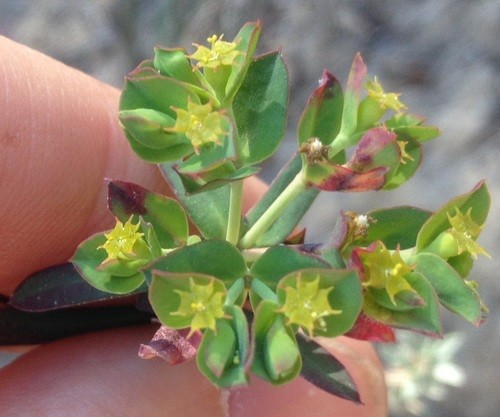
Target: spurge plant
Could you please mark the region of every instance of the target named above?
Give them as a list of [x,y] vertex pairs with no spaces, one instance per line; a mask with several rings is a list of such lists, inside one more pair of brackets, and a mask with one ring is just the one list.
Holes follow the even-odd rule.
[[[423,143],[438,137],[439,131],[408,112],[397,93],[386,93],[377,78],[370,78],[360,54],[355,56],[345,87],[326,69],[306,104],[297,128],[297,150],[249,213],[242,213],[243,180],[259,172],[259,164],[274,155],[285,133],[289,90],[288,72],[280,50],[254,57],[261,29],[260,23],[246,23],[231,42],[215,35],[207,39],[208,46],[195,44],[196,51],[190,54],[183,49],[155,48],[154,58],[143,62],[127,76],[120,103],[119,118],[131,147],[144,160],[157,164],[177,199],[161,196],[136,184],[108,179],[108,203],[117,225],[82,242],[71,260],[79,273],[95,290],[71,294],[60,307],[137,294],[138,308],[159,321],[160,328],[151,342],[140,346],[141,357],[160,356],[173,365],[195,356],[200,371],[218,387],[229,388],[249,383],[251,373],[273,384],[283,384],[301,375],[327,392],[355,401],[361,400],[346,369],[315,340],[315,336],[334,337],[341,335],[371,341],[394,342],[394,327],[441,336],[440,310],[441,306],[477,325],[484,321],[487,311],[478,294],[476,283],[467,279],[475,257],[488,253],[476,242],[489,211],[490,197],[483,181],[434,212],[410,206],[378,209],[367,213],[341,212],[328,243],[305,243],[305,232],[296,226],[320,191],[343,193],[395,189],[412,177],[421,163]],[[29,280],[19,288],[11,303],[22,308],[34,302]],[[56,295],[76,281],[59,280]]]

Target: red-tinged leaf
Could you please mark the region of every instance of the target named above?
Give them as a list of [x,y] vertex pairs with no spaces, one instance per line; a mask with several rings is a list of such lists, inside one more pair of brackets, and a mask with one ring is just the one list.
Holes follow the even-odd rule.
[[360,173],[337,164],[333,169],[331,175],[318,184],[311,184],[324,191],[340,191],[361,192],[380,189],[385,183],[386,174],[388,169],[384,167],[378,167],[366,172]]
[[152,225],[159,242],[162,247],[167,248],[184,245],[188,236],[188,223],[186,214],[180,203],[176,200],[151,191],[139,185],[124,181],[108,180],[108,207],[117,218],[123,222],[127,221],[131,215],[140,216],[148,223]]
[[334,139],[330,150],[332,155],[336,155],[341,151],[353,145],[357,142],[357,136],[353,135],[356,130],[358,122],[358,110],[367,72],[367,69],[359,52],[355,57],[349,74],[344,96],[342,118],[339,135]]
[[139,350],[138,355],[143,359],[150,359],[154,357],[158,357],[165,360],[171,366],[179,364],[195,356],[197,348],[201,341],[201,332],[194,332],[188,340],[187,337],[190,329],[175,330],[162,325],[148,344],[141,344]]
[[383,127],[377,127],[369,130],[362,136],[350,160],[347,165],[352,169],[359,172],[365,171],[368,168],[374,167],[377,162],[378,157],[385,149],[390,150],[393,157],[392,159],[396,158],[394,162],[399,163],[400,158],[399,147],[396,142],[396,136],[397,135]]
[[297,136],[299,145],[305,142],[312,137],[317,137],[325,145],[329,145],[339,132],[342,116],[343,96],[339,81],[326,69],[323,73],[318,86],[310,97],[300,119]]
[[367,74],[367,68],[363,61],[360,53],[357,53],[354,58],[350,71],[348,78],[346,87],[346,91],[351,93],[359,100],[361,94],[363,90],[364,84],[365,79]]
[[352,329],[345,334],[347,336],[356,339],[374,342],[391,343],[395,343],[396,339],[394,331],[392,327],[376,321],[362,313],[358,317],[358,318]]

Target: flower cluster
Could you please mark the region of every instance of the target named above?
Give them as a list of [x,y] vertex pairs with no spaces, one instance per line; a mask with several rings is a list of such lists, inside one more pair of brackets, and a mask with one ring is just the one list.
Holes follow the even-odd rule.
[[[182,49],[156,48],[154,58],[144,62],[128,75],[120,103],[120,120],[132,149],[145,160],[157,164],[178,200],[166,197],[130,183],[110,180],[108,204],[117,221],[114,229],[94,235],[80,245],[72,260],[83,277],[99,290],[118,296],[138,293],[142,307],[161,322],[162,329],[144,356],[158,355],[176,364],[196,354],[197,367],[215,385],[225,389],[249,383],[251,373],[273,384],[283,384],[300,375],[330,393],[354,401],[361,401],[347,371],[313,338],[345,335],[363,340],[393,342],[397,327],[437,336],[442,335],[441,306],[478,325],[483,322],[488,311],[479,297],[476,283],[467,279],[476,257],[489,254],[477,242],[489,211],[490,197],[484,181],[434,212],[407,206],[375,210],[364,214],[343,211],[328,243],[305,243],[305,231],[292,234],[320,191],[337,192],[358,192],[395,189],[411,178],[421,164],[424,143],[438,136],[439,130],[411,114],[395,92],[385,92],[377,78],[370,78],[361,54],[355,56],[345,87],[326,69],[305,106],[298,125],[297,151],[250,212],[243,212],[243,180],[259,172],[259,164],[273,156],[286,131],[289,84],[287,68],[280,51],[254,57],[261,28],[260,22],[245,24],[231,43],[216,35],[207,38],[210,47],[194,44],[198,49],[191,55]],[[197,235],[189,236],[190,221]]]

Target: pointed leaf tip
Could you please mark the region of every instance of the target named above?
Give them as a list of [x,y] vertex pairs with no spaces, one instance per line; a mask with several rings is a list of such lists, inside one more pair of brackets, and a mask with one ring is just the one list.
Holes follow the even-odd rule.
[[108,206],[115,216],[120,219],[124,217],[128,218],[131,214],[142,215],[148,213],[144,203],[148,190],[136,184],[124,181],[105,179],[108,187]]
[[195,356],[198,346],[201,340],[201,334],[198,332],[194,332],[189,339],[187,337],[189,329],[175,330],[165,326],[161,326],[148,344],[141,344],[138,353],[139,357],[143,359],[150,359],[154,357],[159,357],[167,361],[170,366],[179,364]]

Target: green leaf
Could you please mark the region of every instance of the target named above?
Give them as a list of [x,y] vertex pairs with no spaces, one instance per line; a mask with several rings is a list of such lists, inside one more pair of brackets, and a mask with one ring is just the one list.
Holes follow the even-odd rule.
[[166,164],[160,164],[160,169],[172,188],[177,198],[186,210],[190,218],[193,222],[204,238],[209,239],[225,238],[227,227],[227,220],[229,209],[230,190],[228,185],[223,186],[203,193],[189,195],[186,191],[182,182],[179,176],[172,167]]
[[290,273],[280,280],[277,287],[277,293],[280,304],[285,303],[286,293],[286,288],[290,286],[296,289],[297,285],[299,279],[310,282],[319,278],[319,288],[324,289],[333,288],[328,294],[328,303],[332,309],[340,311],[340,314],[333,314],[322,317],[325,323],[325,327],[314,327],[314,335],[330,337],[341,335],[351,329],[361,311],[362,299],[362,290],[358,275],[354,270],[310,269],[302,269]]
[[255,59],[250,66],[243,82],[234,98],[233,111],[239,134],[238,149],[239,159],[243,165],[251,165],[261,162],[274,154],[284,135],[286,124],[286,115],[288,103],[288,73],[280,52],[274,52]]
[[[405,152],[407,153],[407,157],[399,165],[396,170],[391,176],[382,189],[387,190],[396,188],[411,178],[419,167],[422,159],[422,147],[416,140],[408,140],[404,148]],[[399,142],[399,135],[398,140]]]
[[298,128],[298,139],[299,145],[305,142],[310,138],[315,137],[319,138],[324,145],[329,145],[339,132],[342,118],[343,100],[343,95],[341,86],[337,79],[329,72],[326,69],[323,73],[319,86],[310,97],[301,117]]
[[170,248],[184,245],[188,237],[188,224],[187,217],[181,205],[176,200],[153,192],[134,183],[112,180],[108,182],[108,205],[113,214],[122,222],[127,221],[131,215],[138,216],[142,216],[143,220],[151,224],[160,244],[164,248]]
[[99,233],[92,236],[80,244],[77,249],[71,260],[77,270],[81,275],[89,284],[102,291],[117,294],[128,294],[139,291],[144,291],[146,287],[139,289],[144,283],[145,278],[143,272],[138,272],[128,276],[115,276],[98,269],[99,265],[106,259],[106,251],[102,249],[96,249],[100,246],[107,240],[103,233]]
[[[141,135],[144,130],[152,132],[158,135],[158,116],[149,124],[144,125],[144,122],[129,118],[130,114],[123,111],[128,111],[141,109],[143,111],[147,109],[162,113],[172,119],[176,119],[176,114],[172,107],[187,108],[188,98],[195,103],[200,103],[198,96],[189,85],[171,78],[159,75],[153,68],[139,68],[128,75],[121,97],[119,107],[121,113],[124,118],[123,125],[126,136],[133,150],[142,158],[150,162],[162,162],[175,160],[183,157],[192,150],[192,145],[183,142],[180,138],[175,139],[169,137],[169,146],[161,149],[145,146],[146,138],[137,139],[137,135]],[[180,142],[175,144],[176,139]],[[167,139],[163,134],[162,138]]]
[[[319,190],[312,188],[308,188],[289,204],[269,229],[256,241],[256,246],[271,246],[281,243],[292,231],[307,211],[318,194]],[[278,174],[264,195],[246,216],[246,228],[248,229],[253,226],[256,222],[297,175],[302,167],[301,159],[299,155],[295,155],[283,168]]]
[[236,57],[234,67],[233,65],[225,88],[226,101],[231,101],[237,92],[247,73],[249,67],[253,60],[253,56],[256,49],[262,26],[261,26],[260,22],[249,22],[244,25],[235,37],[237,44],[236,50],[242,53],[242,54]]
[[327,246],[322,248],[321,253],[322,258],[329,263],[332,269],[345,269],[346,267],[345,261],[339,251],[336,247],[329,247]]
[[411,286],[426,302],[425,306],[420,306],[414,309],[403,311],[396,311],[385,308],[377,303],[370,293],[365,293],[363,304],[363,312],[367,315],[375,320],[391,326],[401,328],[418,331],[427,334],[440,336],[442,331],[439,312],[439,303],[437,295],[431,285],[423,275],[417,272],[411,272],[404,277]]
[[369,287],[366,291],[370,293],[370,297],[374,299],[378,305],[392,311],[408,311],[425,306],[426,302],[418,293],[410,290],[402,290],[395,294],[394,295],[394,304],[392,301],[387,290],[379,288]]
[[[33,274],[28,277],[17,287],[8,303],[17,309],[32,312],[42,312],[68,308],[111,299],[121,298],[123,296],[101,291],[90,285],[86,282],[71,263],[65,263],[44,269]],[[140,287],[135,292],[141,291]]]
[[360,396],[355,384],[351,376],[339,360],[319,344],[302,333],[297,333],[296,337],[302,357],[302,363],[301,376],[317,387],[333,395],[361,404]]
[[[231,163],[227,163],[208,173],[186,175],[179,172],[178,173],[187,194],[192,195],[198,193],[203,193],[229,184],[234,181],[242,180],[256,174],[260,171],[260,168],[251,166],[246,167],[233,171],[234,167]],[[218,170],[223,171],[223,173],[219,173]]]
[[474,260],[469,252],[464,252],[457,256],[451,257],[447,259],[448,264],[454,268],[462,278],[466,278],[469,274],[474,264]]
[[119,107],[120,111],[124,110],[147,109],[151,109],[165,114],[173,119],[176,119],[176,114],[172,107],[187,108],[188,97],[195,103],[200,104],[200,99],[187,84],[169,77],[165,77],[158,74],[154,75],[150,70],[143,71],[144,75],[139,70],[131,73],[127,76],[124,88],[121,97]]
[[399,113],[385,121],[385,125],[395,133],[396,133],[401,140],[411,140],[419,142],[427,141],[436,138],[440,133],[439,129],[433,126],[423,126],[424,119],[407,113]]
[[132,110],[123,110],[119,112],[119,119],[132,148],[141,158],[151,162],[170,162],[179,160],[189,154],[193,153],[193,148],[190,142],[183,134],[171,133],[165,128],[173,126],[173,119],[165,114],[152,109],[136,109]]
[[476,325],[481,324],[485,319],[481,307],[482,303],[477,292],[467,285],[457,272],[444,260],[436,255],[428,253],[421,253],[414,256],[412,260],[416,263],[415,270],[425,276],[436,292],[442,305],[451,311],[463,316],[467,320]]
[[153,163],[162,163],[177,160],[189,154],[193,149],[191,144],[181,143],[161,149],[156,149],[145,146],[135,139],[134,136],[125,130],[125,134],[133,151],[143,160]]
[[431,126],[403,126],[392,129],[399,137],[404,138],[410,138],[415,140],[419,142],[423,142],[434,139],[440,135],[440,132],[438,128]]
[[155,68],[161,75],[173,78],[190,84],[199,85],[198,79],[194,73],[193,69],[184,49],[178,48],[173,49],[156,46],[154,49],[155,55],[153,63]]
[[447,213],[455,213],[455,207],[465,214],[471,207],[471,218],[477,225],[481,226],[485,223],[490,207],[490,196],[484,181],[480,181],[470,192],[456,197],[448,202],[429,218],[422,227],[418,235],[416,244],[418,252],[430,245],[435,238],[441,233],[451,228],[450,224],[447,217]]
[[259,306],[255,314],[252,331],[253,339],[253,355],[252,372],[261,378],[275,385],[285,383],[295,378],[300,373],[301,365],[301,358],[294,333],[290,326],[285,325],[283,315],[276,312],[278,305],[269,300],[264,300]]
[[422,226],[432,213],[428,211],[408,206],[397,207],[373,211],[366,214],[374,220],[368,225],[366,237],[360,239],[353,242],[357,246],[368,246],[372,243],[378,240],[382,241],[388,249],[396,250],[399,244],[400,249],[406,249],[415,246],[417,235]]
[[248,379],[246,365],[249,353],[249,341],[248,324],[245,316],[241,308],[235,306],[231,306],[226,308],[230,316],[230,319],[221,319],[217,321],[217,328],[215,332],[209,329],[205,331],[202,341],[198,349],[197,356],[197,365],[201,372],[213,383],[220,388],[228,388],[248,384]]
[[250,270],[250,274],[253,278],[257,278],[263,282],[270,288],[274,290],[279,281],[285,276],[294,271],[307,268],[329,268],[329,264],[320,258],[302,253],[288,246],[280,245],[269,248],[252,266]]
[[162,112],[150,109],[135,109],[131,110],[123,110],[119,112],[119,118],[123,127],[137,142],[146,147],[159,150],[177,146],[183,144],[190,145],[189,141],[185,136],[170,132],[163,128],[172,128],[175,123],[174,119]]
[[166,255],[150,265],[150,270],[156,270],[175,273],[198,273],[212,276],[217,278],[224,282],[228,288],[239,278],[244,276],[246,272],[246,264],[239,250],[225,240],[205,240],[195,244],[177,249]]

